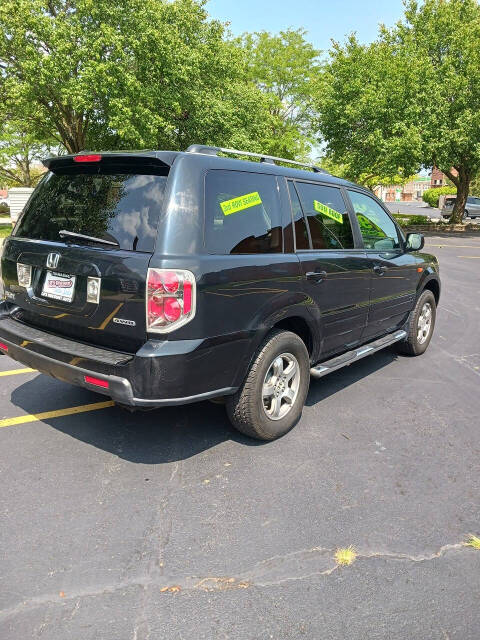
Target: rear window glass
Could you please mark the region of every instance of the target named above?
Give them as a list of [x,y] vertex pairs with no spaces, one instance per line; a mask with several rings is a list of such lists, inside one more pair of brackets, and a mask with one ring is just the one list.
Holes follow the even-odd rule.
[[101,172],[90,169],[72,171],[68,169],[48,173],[34,192],[14,232],[15,236],[48,241],[62,241],[58,231],[65,230],[119,243],[120,249],[153,252],[159,215],[161,210],[167,176],[147,168],[134,171],[123,167],[115,169],[102,168]]
[[206,174],[205,189],[205,197],[206,219],[205,236],[207,251],[214,254],[243,254],[283,252],[281,217],[276,181],[274,176],[265,174],[223,170],[211,170]]

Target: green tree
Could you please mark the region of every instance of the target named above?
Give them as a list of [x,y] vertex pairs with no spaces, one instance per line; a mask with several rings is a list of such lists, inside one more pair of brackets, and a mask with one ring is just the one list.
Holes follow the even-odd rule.
[[329,155],[318,157],[317,164],[334,175],[359,184],[373,191],[376,186],[398,185],[402,186],[415,179],[416,175],[401,175],[397,173],[390,174],[385,172],[383,175],[362,171],[357,174],[356,167],[351,165],[347,162],[342,164],[335,163]]
[[245,53],[248,77],[262,92],[268,99],[271,134],[270,139],[267,143],[268,150],[273,154],[290,157],[307,157],[315,140],[314,129],[313,89],[320,76],[321,69],[320,54],[305,38],[306,31],[302,29],[290,29],[274,34],[263,31],[244,35],[236,41]]
[[35,137],[20,130],[22,124],[5,119],[0,125],[0,185],[11,187],[35,187],[45,171],[40,164],[41,158],[48,154],[49,150],[47,146],[39,143]]
[[269,102],[252,83],[246,80],[243,53],[225,40],[223,24],[209,19],[201,0],[3,0],[0,4],[0,78],[5,106],[22,124],[22,131],[42,141],[55,140],[72,153],[88,148],[163,148],[180,149],[193,142],[260,146],[269,133]]
[[316,103],[319,114],[318,125],[326,144],[327,153],[338,163],[347,162],[359,175],[363,172],[384,175],[395,173],[406,176],[417,171],[422,166],[438,166],[457,188],[457,200],[450,222],[461,222],[471,179],[480,171],[480,84],[477,77],[480,64],[480,8],[477,0],[426,0],[422,3],[407,0],[404,19],[391,29],[382,28],[375,43],[363,47],[352,35],[344,45],[334,44],[326,71],[318,85]]

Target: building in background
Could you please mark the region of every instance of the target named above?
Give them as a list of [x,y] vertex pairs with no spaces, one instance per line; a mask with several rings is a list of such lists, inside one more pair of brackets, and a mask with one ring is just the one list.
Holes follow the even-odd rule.
[[9,197],[10,215],[12,222],[16,222],[19,216],[34,190],[33,188],[25,187],[13,187],[9,189]]
[[416,176],[414,179],[403,185],[379,185],[374,188],[374,192],[377,197],[386,202],[391,202],[422,201],[422,196],[425,190],[429,189],[431,186],[431,176]]
[[[446,186],[450,183],[447,177],[440,169],[438,169],[435,165],[432,170],[431,179],[431,187],[433,188]],[[455,176],[459,173],[452,167],[450,170]]]

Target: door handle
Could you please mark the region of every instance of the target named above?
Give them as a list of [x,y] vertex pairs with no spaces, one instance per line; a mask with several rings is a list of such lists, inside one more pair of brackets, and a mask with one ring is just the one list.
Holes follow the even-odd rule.
[[315,282],[320,282],[327,278],[327,272],[325,271],[316,271],[314,272],[307,272],[306,275],[307,280]]
[[375,265],[373,268],[374,271],[377,275],[382,276],[384,275],[387,270],[387,267],[380,265]]

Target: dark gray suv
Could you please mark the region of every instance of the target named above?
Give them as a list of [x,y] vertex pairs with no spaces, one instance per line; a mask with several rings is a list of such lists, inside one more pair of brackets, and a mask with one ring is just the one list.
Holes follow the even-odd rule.
[[[440,289],[437,259],[421,251],[424,238],[419,234],[404,234],[385,206],[366,189],[336,177],[317,167],[250,153],[195,145],[184,152],[85,153],[45,160],[48,170],[2,249],[0,288],[0,352],[53,377],[94,390],[127,407],[148,408],[189,403],[209,399],[224,402],[234,427],[251,436],[269,441],[289,431],[300,418],[312,376],[319,378],[390,345],[411,356],[425,352],[433,332]],[[253,156],[253,162],[237,158]]]

